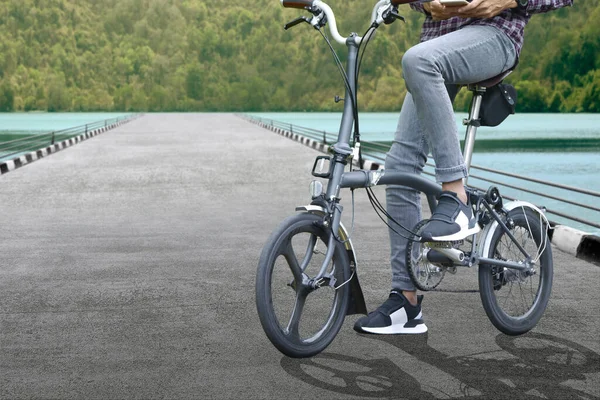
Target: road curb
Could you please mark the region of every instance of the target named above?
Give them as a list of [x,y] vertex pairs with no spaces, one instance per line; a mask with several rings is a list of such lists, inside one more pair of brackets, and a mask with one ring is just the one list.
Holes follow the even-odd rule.
[[559,249],[578,258],[595,264],[600,266],[600,237],[563,225],[554,225],[550,232],[551,242]]
[[41,149],[36,150],[21,156],[0,163],[0,175],[2,175],[50,155],[59,151],[67,148],[124,124],[140,117],[142,115],[135,115],[130,118],[96,129],[80,135],[51,145]]
[[[562,251],[581,259],[600,266],[600,237],[564,225],[556,224],[551,221],[552,229],[549,230],[549,236],[552,244]],[[317,141],[259,121],[244,115],[237,115],[242,119],[266,129],[270,130],[280,135],[298,142],[323,153],[327,153],[330,146]],[[372,170],[383,169],[383,164],[369,160],[364,160],[363,165],[364,169]]]

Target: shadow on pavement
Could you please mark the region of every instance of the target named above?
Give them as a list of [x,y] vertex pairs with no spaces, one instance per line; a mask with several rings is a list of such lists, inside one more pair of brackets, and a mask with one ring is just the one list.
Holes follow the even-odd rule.
[[[513,337],[500,334],[496,337],[496,342],[503,351],[498,350],[466,356],[450,357],[429,346],[427,334],[421,335],[399,336],[361,335],[366,338],[387,343],[414,357],[426,366],[424,372],[422,366],[408,360],[396,360],[398,365],[388,358],[366,360],[350,356],[332,353],[324,353],[309,359],[293,359],[286,357],[281,358],[281,365],[288,374],[313,386],[342,394],[371,398],[394,397],[428,399],[438,398],[525,399],[543,398],[562,399],[600,399],[598,381],[589,383],[585,374],[598,374],[600,370],[600,355],[585,347],[561,338],[539,333],[529,333],[522,336]],[[455,388],[447,389],[448,381],[458,382]],[[415,376],[422,377],[424,373],[429,375],[422,383]],[[436,374],[439,379],[438,384],[432,386],[431,381],[436,379]],[[421,368],[421,373],[415,373],[415,368]]]

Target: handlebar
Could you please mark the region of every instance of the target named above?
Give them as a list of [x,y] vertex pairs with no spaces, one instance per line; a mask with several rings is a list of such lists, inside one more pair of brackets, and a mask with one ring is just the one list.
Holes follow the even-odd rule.
[[290,8],[307,9],[311,9],[313,5],[314,1],[315,0],[281,0],[283,7]]
[[[290,8],[307,9],[311,9],[315,0],[281,0],[283,7]],[[390,3],[395,6],[400,5],[407,4],[418,0],[391,0]]]
[[[314,27],[318,28],[324,25],[324,21],[328,23],[332,37],[337,42],[341,44],[345,44],[348,38],[341,36],[337,28],[335,16],[332,10],[327,4],[320,0],[280,0],[283,7],[290,8],[302,9],[310,11],[314,15],[312,19],[303,19]],[[408,4],[417,0],[379,0],[373,9],[371,23],[378,25],[385,21],[384,13],[389,12],[390,7],[395,7],[401,4]],[[359,36],[354,36],[354,40],[356,44],[360,44],[363,38]],[[285,26],[290,27],[303,21],[296,20]]]

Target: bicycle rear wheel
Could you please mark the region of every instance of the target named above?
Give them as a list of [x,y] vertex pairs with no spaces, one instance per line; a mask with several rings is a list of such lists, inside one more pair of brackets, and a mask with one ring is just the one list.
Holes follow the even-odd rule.
[[350,290],[346,283],[350,277],[349,259],[343,244],[336,240],[333,259],[327,266],[326,278],[320,282],[315,282],[313,278],[317,275],[324,261],[331,232],[322,225],[323,218],[315,214],[304,213],[287,218],[271,236],[264,247],[259,262],[256,280],[256,306],[262,326],[267,336],[276,348],[287,356],[299,358],[312,356],[321,352],[332,342],[342,326],[348,306]]
[[[529,209],[519,207],[510,211],[507,216],[509,229],[521,246],[536,260],[534,275],[529,275],[522,271],[483,264],[479,266],[479,278],[480,294],[484,309],[494,326],[502,332],[509,335],[517,335],[525,333],[535,327],[545,310],[551,293],[553,274],[553,263],[551,246],[546,233],[545,227],[538,214]],[[492,234],[487,257],[506,261],[519,262],[525,264],[525,257],[506,233],[499,225],[488,234]]]

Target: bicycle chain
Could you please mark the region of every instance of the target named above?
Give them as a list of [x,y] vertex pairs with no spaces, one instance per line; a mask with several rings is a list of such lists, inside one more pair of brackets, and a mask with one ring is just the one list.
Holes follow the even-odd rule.
[[460,240],[456,241],[449,241],[429,242],[425,242],[428,247],[433,249],[438,248],[452,248],[456,246],[460,246],[464,244],[464,240]]

